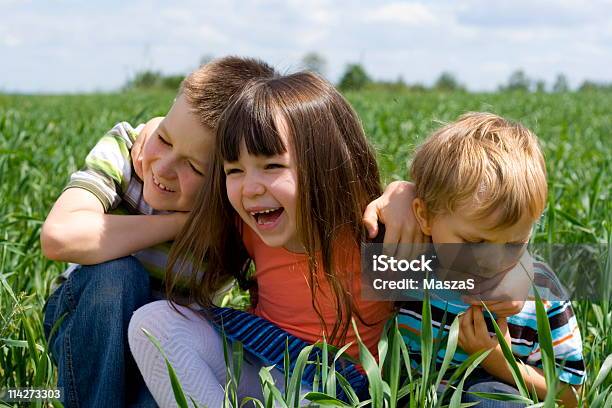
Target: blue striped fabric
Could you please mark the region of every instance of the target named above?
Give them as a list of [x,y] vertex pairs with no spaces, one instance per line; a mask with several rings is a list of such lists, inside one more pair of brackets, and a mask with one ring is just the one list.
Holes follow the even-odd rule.
[[[582,351],[582,341],[576,318],[569,300],[544,300],[544,305],[549,321],[556,365],[559,380],[566,383],[577,385],[585,381],[585,369]],[[538,338],[536,313],[534,297],[530,296],[519,313],[507,318],[511,342],[511,348],[514,355],[525,364],[542,368],[542,357]],[[420,370],[421,341],[420,337],[422,322],[422,302],[403,302],[398,315],[398,321],[402,335],[411,355],[413,366]],[[448,295],[439,296],[434,290],[431,294],[431,309],[433,337],[437,338],[441,330],[443,337],[448,335],[450,325],[457,315],[464,312],[470,306],[460,301],[447,302]],[[559,298],[556,288],[538,285],[538,282],[552,283],[559,282],[546,263],[534,262],[534,277],[538,291],[543,299],[549,298],[555,299]],[[454,366],[459,365],[468,358],[467,353],[458,348],[450,363]],[[436,363],[441,364],[445,356],[445,348],[441,347],[436,357]],[[495,334],[490,318],[485,314],[485,320],[491,337]]]
[[[267,366],[274,365],[285,373],[284,356],[287,341],[290,361],[289,373],[293,371],[298,356],[302,349],[310,344],[285,331],[273,323],[256,315],[246,312],[229,308],[212,308],[207,310],[209,317],[219,330],[223,330],[227,338],[232,342],[237,341],[241,342],[245,350],[258,358]],[[335,364],[336,371],[346,379],[357,395],[362,395],[367,389],[367,379],[357,368],[354,363],[341,359]],[[302,384],[312,387],[317,368],[317,364],[306,364],[302,378]],[[315,347],[309,356],[309,361],[321,360],[322,349]],[[337,394],[339,399],[346,400],[346,395],[338,385]]]

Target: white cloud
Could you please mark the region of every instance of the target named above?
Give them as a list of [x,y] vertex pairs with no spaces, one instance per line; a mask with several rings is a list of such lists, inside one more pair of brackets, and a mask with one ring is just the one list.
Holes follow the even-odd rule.
[[427,25],[437,22],[437,17],[426,5],[419,3],[402,3],[398,2],[388,4],[364,13],[364,20],[368,22],[395,23],[414,26]]
[[3,36],[2,41],[7,47],[11,48],[21,46],[22,42],[20,38],[14,35],[10,34],[7,34]]

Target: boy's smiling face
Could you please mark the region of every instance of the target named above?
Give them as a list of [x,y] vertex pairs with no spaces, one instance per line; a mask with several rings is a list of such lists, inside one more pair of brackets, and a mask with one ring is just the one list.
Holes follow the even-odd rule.
[[145,201],[154,208],[158,210],[179,211],[190,211],[193,207],[197,194],[204,182],[204,174],[214,142],[214,131],[202,125],[183,95],[179,95],[166,117],[162,120],[157,129],[147,138],[142,151],[143,193]]

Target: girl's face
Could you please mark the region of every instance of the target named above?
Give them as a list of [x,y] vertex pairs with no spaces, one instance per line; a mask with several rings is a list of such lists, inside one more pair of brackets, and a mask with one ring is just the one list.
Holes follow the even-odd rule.
[[229,201],[246,224],[256,232],[266,245],[273,247],[282,247],[293,252],[303,252],[304,248],[298,235],[296,226],[297,174],[296,167],[286,133],[279,127],[284,144],[288,147],[286,153],[272,156],[250,155],[243,140],[241,141],[239,159],[235,162],[224,161],[224,171],[226,175],[226,187]]

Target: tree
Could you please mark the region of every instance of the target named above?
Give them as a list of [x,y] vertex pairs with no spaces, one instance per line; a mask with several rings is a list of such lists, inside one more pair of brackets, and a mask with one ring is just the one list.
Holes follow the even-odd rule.
[[185,75],[177,74],[179,75],[170,75],[162,77],[161,82],[161,86],[164,88],[176,91],[178,91],[182,82],[185,77]]
[[124,89],[153,89],[151,88],[167,89],[177,91],[184,77],[182,74],[170,75],[164,75],[158,71],[145,70],[138,72],[124,85]]
[[370,78],[361,64],[357,63],[347,64],[344,74],[343,74],[339,83],[339,88],[344,91],[349,90],[357,90],[361,89],[371,82]]
[[555,82],[552,89],[554,93],[561,93],[568,92],[569,90],[569,86],[568,81],[565,75],[561,73],[559,73],[556,78]]
[[302,57],[301,63],[302,67],[307,70],[317,73],[320,75],[324,76],[325,74],[327,62],[323,56],[315,52],[309,52]]
[[532,81],[528,78],[523,70],[520,69],[513,72],[510,76],[508,80],[508,84],[502,88],[503,90],[514,91],[523,91],[528,92]]
[[543,80],[537,80],[535,84],[536,92],[539,93],[545,93],[546,91],[546,82]]
[[464,88],[458,81],[452,73],[448,72],[442,72],[434,84],[434,89],[442,91],[453,91],[464,90]]
[[160,85],[162,77],[161,73],[158,71],[145,70],[136,73],[133,78],[129,80],[125,86],[127,88],[141,88],[139,89],[148,88],[152,88]]
[[603,83],[597,82],[590,80],[585,80],[578,89],[581,92],[605,91],[612,91],[612,83]]

